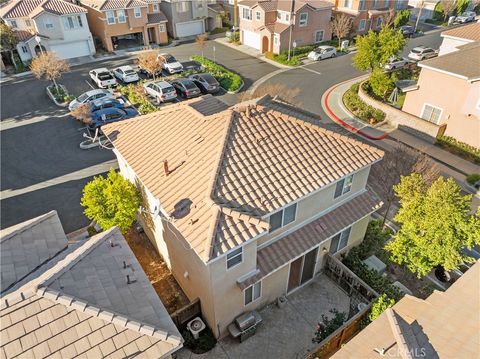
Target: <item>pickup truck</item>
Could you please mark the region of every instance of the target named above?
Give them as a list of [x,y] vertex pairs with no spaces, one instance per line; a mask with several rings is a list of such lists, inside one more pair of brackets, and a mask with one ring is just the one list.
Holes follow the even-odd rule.
[[96,69],[89,71],[89,75],[91,79],[98,87],[102,89],[117,86],[117,82],[116,80],[111,73],[107,68],[98,68],[100,69]]

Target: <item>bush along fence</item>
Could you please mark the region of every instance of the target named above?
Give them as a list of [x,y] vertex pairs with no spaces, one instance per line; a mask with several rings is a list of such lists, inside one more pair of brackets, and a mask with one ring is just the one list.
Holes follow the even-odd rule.
[[436,140],[436,144],[445,149],[453,153],[458,155],[463,158],[476,163],[480,164],[480,149],[465,143],[459,141],[452,137],[446,136],[439,136]]
[[218,80],[220,84],[227,92],[231,93],[235,93],[241,90],[244,84],[242,78],[237,74],[229,70],[223,66],[202,56],[194,55],[191,60],[198,62],[210,73]]

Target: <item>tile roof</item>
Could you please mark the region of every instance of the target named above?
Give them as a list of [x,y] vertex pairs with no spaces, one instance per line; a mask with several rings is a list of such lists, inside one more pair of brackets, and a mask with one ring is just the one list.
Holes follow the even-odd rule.
[[[193,101],[167,106],[157,112],[128,121],[107,125],[102,128],[115,147],[153,196],[161,200],[162,206],[189,244],[205,262],[265,231],[269,225],[261,217],[275,210],[335,181],[352,172],[381,159],[383,152],[360,142],[327,130],[301,119],[307,116],[285,105],[276,106],[276,102],[266,97],[258,100],[241,104],[214,115],[204,116],[190,106]],[[164,172],[164,160],[168,161],[169,175]]]
[[226,11],[223,5],[223,4],[218,3],[214,3],[212,4],[208,4],[208,9],[214,11],[212,12],[221,13]]
[[43,12],[47,12],[56,15],[61,15],[81,13],[87,12],[87,10],[70,2],[62,0],[14,0],[9,3],[0,9],[0,17],[5,18],[13,18],[28,17],[32,18]]
[[190,102],[190,106],[202,115],[207,116],[224,111],[228,109],[228,105],[216,97],[209,94],[199,98],[194,101]]
[[[424,351],[423,358],[478,358],[480,354],[480,322],[477,317],[480,310],[480,302],[478,298],[480,291],[480,261],[477,261],[473,266],[444,292],[434,291],[427,299],[423,300],[407,295],[391,308],[390,312],[386,311],[341,348],[332,358],[381,358],[386,357],[404,359],[398,345],[406,346],[414,358]],[[380,355],[375,349],[390,348],[384,355]],[[396,325],[392,325],[392,316],[397,320]],[[399,339],[401,333],[403,344],[398,343]]]
[[139,0],[81,0],[82,4],[101,11],[132,8],[137,7],[146,7],[149,5],[145,1]]
[[274,22],[276,23],[265,25],[265,28],[270,32],[279,34],[286,30],[290,27],[290,25],[278,22]]
[[[69,248],[41,266],[27,277],[0,297],[1,305],[0,315],[2,324],[0,349],[2,357],[42,358],[48,356],[56,356],[64,358],[79,356],[95,358],[108,356],[117,357],[126,357],[140,354],[146,357],[165,358],[181,347],[183,340],[124,238],[117,229],[113,228]],[[130,276],[131,284],[127,283],[126,275]]]
[[18,41],[25,41],[35,36],[35,33],[29,31],[23,30],[17,30],[13,32]]
[[476,42],[475,45],[464,47],[456,51],[448,53],[444,55],[420,62],[419,66],[448,72],[459,76],[468,80],[480,78],[480,42]]
[[168,20],[164,14],[162,13],[164,12],[158,11],[160,12],[152,13],[148,13],[147,16],[148,20],[148,24],[155,24],[163,22],[167,22]]
[[474,23],[469,25],[456,27],[456,28],[442,32],[441,35],[442,37],[446,36],[459,38],[464,39],[470,41],[480,41],[480,23]]
[[[295,1],[294,2],[294,8],[293,12],[295,13],[301,9],[306,5],[314,9],[320,9],[324,8],[328,9],[332,9],[333,4],[327,1],[315,0],[297,0]],[[285,1],[279,1],[278,4],[278,10],[290,12],[292,8],[292,0],[286,0],[288,1],[283,0]]]

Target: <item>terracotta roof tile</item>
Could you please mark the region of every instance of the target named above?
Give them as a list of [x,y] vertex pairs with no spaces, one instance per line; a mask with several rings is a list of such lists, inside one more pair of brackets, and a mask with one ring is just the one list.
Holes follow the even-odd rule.
[[15,0],[0,9],[0,17],[6,18],[34,17],[43,12],[47,12],[52,14],[59,15],[82,13],[86,13],[87,10],[70,2],[62,0]]
[[442,32],[441,36],[447,36],[459,38],[464,39],[470,41],[480,41],[480,23],[474,23],[469,25],[457,27],[453,29]]
[[81,0],[82,4],[98,10],[104,11],[109,10],[124,9],[138,7],[146,7],[148,6],[147,2],[140,0]]

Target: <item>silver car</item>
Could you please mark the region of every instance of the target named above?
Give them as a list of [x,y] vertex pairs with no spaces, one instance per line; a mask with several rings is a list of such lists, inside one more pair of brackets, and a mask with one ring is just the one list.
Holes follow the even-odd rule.
[[144,89],[147,94],[152,97],[156,99],[158,103],[163,102],[171,101],[177,98],[177,94],[175,89],[172,85],[165,81],[155,81],[157,82],[152,82],[144,84]]
[[420,61],[431,58],[436,57],[438,54],[438,50],[435,50],[431,48],[424,46],[419,46],[414,48],[413,48],[408,55],[408,58],[415,61]]
[[335,47],[331,46],[319,46],[319,47],[312,51],[308,54],[308,58],[312,60],[316,61],[328,58],[332,58],[336,56],[337,51]]
[[389,71],[401,68],[407,65],[410,61],[409,59],[397,57],[394,57],[390,59],[390,61],[386,64],[384,65],[384,69],[388,71]]
[[69,110],[71,111],[79,107],[84,104],[89,103],[96,100],[107,98],[113,99],[114,95],[108,90],[102,89],[95,89],[86,92],[70,102],[69,106]]

